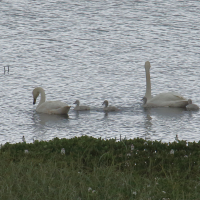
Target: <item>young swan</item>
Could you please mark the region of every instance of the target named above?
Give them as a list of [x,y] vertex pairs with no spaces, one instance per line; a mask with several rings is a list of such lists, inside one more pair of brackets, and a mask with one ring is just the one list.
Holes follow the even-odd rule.
[[193,110],[199,110],[199,106],[195,104],[193,104],[191,99],[188,99],[188,106],[187,104],[186,108],[188,111]]
[[79,111],[83,111],[90,110],[90,107],[89,106],[85,106],[81,105],[80,107],[80,102],[81,101],[77,100],[73,103],[76,104],[76,108],[75,106],[74,110]]
[[68,115],[69,109],[70,111],[70,106],[67,105],[67,104],[60,101],[45,101],[45,92],[43,88],[39,87],[37,87],[32,91],[33,99],[33,104],[37,103],[36,102],[37,97],[38,97],[40,93],[40,97],[41,95],[40,101],[36,108],[36,111],[41,113],[52,114],[64,115]]
[[114,111],[118,111],[119,109],[114,106],[108,106],[108,102],[109,101],[105,100],[102,105],[104,105],[106,106],[102,109],[107,112]]

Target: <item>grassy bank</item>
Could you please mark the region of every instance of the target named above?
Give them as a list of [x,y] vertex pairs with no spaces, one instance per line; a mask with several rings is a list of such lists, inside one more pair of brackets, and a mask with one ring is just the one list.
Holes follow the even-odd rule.
[[[132,199],[153,199],[173,200],[188,199],[199,199],[200,193],[200,143],[188,143],[181,141],[167,144],[156,141],[147,141],[138,138],[131,140],[126,140],[119,142],[112,140],[104,140],[83,136],[84,137],[69,139],[60,139],[56,138],[50,141],[36,141],[32,144],[23,143],[11,144],[7,143],[1,147],[0,156],[0,199],[38,200],[42,199],[55,200],[77,200],[92,199],[96,200],[109,199],[113,200]],[[65,153],[61,153],[61,148],[65,148]]]

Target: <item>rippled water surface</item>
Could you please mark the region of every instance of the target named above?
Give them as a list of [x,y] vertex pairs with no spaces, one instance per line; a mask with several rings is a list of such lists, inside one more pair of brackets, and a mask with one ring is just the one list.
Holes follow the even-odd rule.
[[[161,92],[172,91],[178,92],[187,98],[191,98],[195,104],[200,105],[199,93],[200,89],[200,40],[199,36],[200,30],[200,2],[196,0],[187,1],[181,0],[171,0],[167,1],[155,0],[120,1],[116,0],[98,0],[94,1],[42,0],[38,1],[28,0],[1,0],[0,5],[0,83],[1,87],[0,94],[0,143],[10,142],[12,143],[21,142],[23,134],[27,142],[31,142],[35,139],[42,140],[48,140],[55,137],[68,138],[84,135],[106,138],[130,138],[139,137],[152,140],[173,141],[176,135],[182,140],[195,141],[200,141],[200,112],[190,112],[182,109],[157,108],[145,110],[141,107],[141,99],[145,93],[146,83],[144,65],[145,61],[149,60],[152,66],[151,71],[152,91],[154,95]],[[32,104],[32,91],[37,86],[44,87],[47,100],[60,100],[68,103],[71,107],[68,118],[61,116],[38,114],[35,110],[36,106]],[[102,110],[102,104],[105,99],[109,100],[110,104],[120,108],[120,112],[105,114]],[[78,98],[81,103],[92,107],[92,111],[75,113],[74,106],[73,102]],[[9,72],[3,70],[9,64]]]

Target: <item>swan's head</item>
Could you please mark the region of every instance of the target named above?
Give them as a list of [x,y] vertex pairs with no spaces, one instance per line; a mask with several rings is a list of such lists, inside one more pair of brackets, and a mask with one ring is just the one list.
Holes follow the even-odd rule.
[[190,99],[188,99],[188,104],[192,104],[192,100]]
[[145,64],[145,70],[150,70],[150,68],[151,66],[149,61],[146,61]]
[[78,107],[80,103],[80,102],[81,101],[77,100],[73,103],[76,104]]
[[32,91],[33,99],[33,104],[37,103],[36,102],[37,97],[39,96],[40,92],[38,88],[36,88]]
[[143,101],[143,105],[145,105],[147,101],[147,97],[144,96],[142,99]]
[[105,105],[106,108],[108,106],[108,102],[109,101],[105,100],[102,105]]

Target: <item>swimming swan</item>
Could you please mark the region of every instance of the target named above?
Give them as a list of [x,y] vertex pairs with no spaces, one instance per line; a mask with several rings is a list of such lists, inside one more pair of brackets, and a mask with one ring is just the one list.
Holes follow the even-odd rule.
[[32,92],[33,98],[33,104],[37,103],[36,102],[36,100],[40,93],[41,96],[40,101],[36,108],[36,111],[42,113],[52,114],[67,115],[70,109],[70,105],[69,107],[67,104],[60,101],[45,101],[45,93],[44,89],[40,87],[36,87]]
[[199,106],[195,104],[193,104],[191,99],[188,99],[188,106],[187,104],[186,109],[190,111],[193,110],[199,110]]
[[104,105],[106,106],[102,109],[107,112],[114,111],[118,111],[119,109],[114,106],[108,106],[108,102],[109,101],[105,100],[102,105]]
[[76,104],[76,108],[75,106],[74,110],[79,111],[83,111],[90,110],[90,107],[89,106],[85,106],[81,105],[80,107],[80,102],[81,101],[77,100],[73,103]]
[[188,100],[183,97],[179,94],[174,92],[161,93],[157,95],[154,98],[151,94],[151,89],[150,72],[150,68],[151,66],[149,61],[147,61],[145,62],[146,80],[146,93],[144,98],[143,99],[143,107],[186,107],[187,104],[188,106]]

